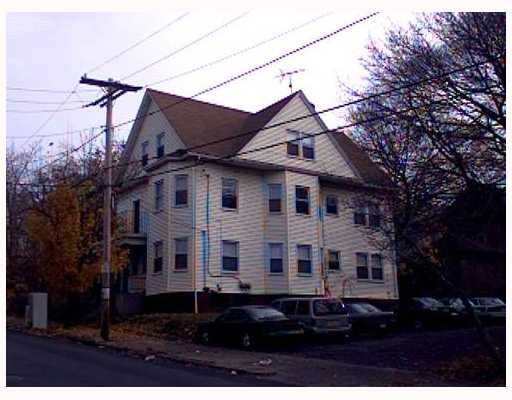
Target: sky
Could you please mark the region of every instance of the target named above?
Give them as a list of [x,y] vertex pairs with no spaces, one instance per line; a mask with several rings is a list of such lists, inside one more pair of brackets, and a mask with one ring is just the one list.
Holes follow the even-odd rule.
[[[54,13],[6,13],[6,100],[7,146],[19,149],[40,140],[44,152],[57,153],[62,143],[79,144],[91,129],[105,124],[105,109],[98,107],[80,108],[84,103],[98,98],[102,92],[85,85],[78,85],[76,94],[72,94],[62,108],[71,110],[48,112],[57,109],[85,72],[90,78],[119,80],[124,83],[151,88],[188,97],[279,56],[367,15],[373,11],[331,11],[321,8],[314,10],[240,10],[205,11],[180,9],[157,13]],[[282,71],[304,70],[292,76],[293,90],[301,89],[319,111],[342,102],[343,93],[340,83],[355,87],[362,84],[364,73],[360,60],[368,53],[366,47],[370,39],[382,40],[387,29],[394,25],[405,25],[416,18],[412,12],[382,12],[382,13],[257,72],[200,96],[196,99],[253,112],[255,112],[290,94],[288,79],[281,80],[278,76]],[[135,93],[127,93],[115,101],[113,117],[114,125],[134,118],[144,93],[143,89]],[[158,82],[254,45],[305,24],[306,25],[250,50],[209,67],[162,82]],[[334,128],[344,123],[343,111],[322,115],[329,128]],[[103,63],[161,28],[160,32],[108,63]],[[115,140],[127,139],[130,123],[115,131]],[[20,91],[12,88],[51,89],[65,93]],[[154,65],[137,73],[142,68],[158,60]],[[26,139],[34,134],[52,136],[43,138],[36,136]]]

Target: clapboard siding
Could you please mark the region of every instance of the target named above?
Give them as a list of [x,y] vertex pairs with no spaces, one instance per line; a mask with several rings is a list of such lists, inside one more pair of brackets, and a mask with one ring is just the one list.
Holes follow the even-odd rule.
[[[330,138],[327,135],[324,134],[314,137],[315,153],[315,160],[306,160],[298,158],[288,157],[286,150],[286,144],[281,145],[260,151],[242,155],[240,157],[283,165],[303,168],[318,172],[347,177],[355,177],[355,174],[347,162],[339,152]],[[241,152],[267,146],[288,140],[287,133],[287,128],[305,133],[312,134],[324,131],[325,129],[315,118],[311,117],[298,121],[261,131],[254,137],[242,148]],[[267,125],[272,125],[302,116],[307,115],[311,113],[301,97],[298,93]]]
[[[337,189],[327,188],[322,190],[323,206],[325,210],[325,198],[328,193],[339,197],[339,216],[325,215],[323,225],[323,233],[325,254],[330,250],[341,251],[341,271],[328,271],[328,281],[330,290],[333,295],[348,297],[359,297],[393,299],[398,298],[396,283],[396,263],[394,259],[394,253],[380,243],[385,243],[385,236],[380,240],[369,234],[369,229],[354,225],[353,216],[354,211],[353,204],[357,194],[352,192]],[[371,254],[378,253],[383,255],[384,281],[358,281],[356,273],[356,252],[361,252]]]
[[[290,294],[320,294],[323,292],[320,257],[320,248],[319,223],[317,211],[319,202],[318,201],[319,190],[317,177],[286,171],[286,182],[287,188],[286,195],[288,211],[288,241]],[[311,245],[312,251],[312,274],[309,276],[302,276],[298,274],[297,245]],[[309,187],[310,195],[310,215],[302,215],[296,213],[295,202],[295,190],[296,186],[302,186]]]
[[169,153],[178,149],[185,147],[183,143],[167,119],[163,116],[155,102],[150,101],[147,112],[148,115],[144,118],[133,146],[129,161],[131,163],[127,168],[126,177],[132,178],[144,174],[141,164],[138,162],[141,158],[141,147],[144,142],[148,141],[148,166],[156,160],[156,147],[157,135],[163,132],[165,133],[164,137],[165,153]]
[[[239,271],[237,275],[241,281],[251,285],[250,294],[261,294],[265,293],[264,282],[264,275],[265,265],[263,257],[264,252],[263,213],[264,200],[262,188],[262,179],[261,174],[248,172],[214,165],[207,165],[196,176],[197,191],[196,206],[196,225],[198,229],[206,231],[207,178],[210,182],[210,242],[209,273],[202,264],[198,261],[197,280],[198,287],[206,286],[215,290],[218,284],[224,293],[235,293],[240,292],[238,280],[231,275],[221,271],[222,241],[226,240],[239,242]],[[221,206],[222,178],[233,178],[237,180],[238,186],[238,211],[223,210]],[[196,245],[196,253],[202,255],[201,240],[197,240]],[[203,272],[206,272],[206,282],[204,282]],[[210,174],[208,179],[205,174]]]

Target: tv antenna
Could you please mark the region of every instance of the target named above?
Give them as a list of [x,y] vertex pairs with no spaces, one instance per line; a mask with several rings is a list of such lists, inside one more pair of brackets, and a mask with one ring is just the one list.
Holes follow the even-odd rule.
[[289,79],[289,83],[288,87],[290,88],[290,92],[293,93],[292,76],[292,75],[303,72],[306,70],[304,69],[299,69],[291,71],[284,71],[280,69],[280,74],[276,76],[276,78],[280,78],[280,82],[282,82],[287,76]]

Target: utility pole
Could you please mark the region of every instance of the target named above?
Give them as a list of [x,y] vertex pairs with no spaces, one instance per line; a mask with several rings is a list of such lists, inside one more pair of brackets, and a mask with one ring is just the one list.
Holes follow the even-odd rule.
[[103,237],[103,260],[101,277],[102,285],[102,294],[100,331],[101,337],[105,340],[109,340],[110,332],[110,283],[111,249],[111,223],[112,201],[111,197],[112,189],[112,143],[111,139],[113,126],[112,122],[113,100],[125,93],[137,91],[142,88],[123,84],[116,82],[111,79],[107,81],[98,80],[87,78],[85,74],[80,80],[80,83],[100,87],[106,92],[104,96],[86,105],[86,107],[98,105],[103,108],[106,104],[106,122],[105,159],[104,194]]

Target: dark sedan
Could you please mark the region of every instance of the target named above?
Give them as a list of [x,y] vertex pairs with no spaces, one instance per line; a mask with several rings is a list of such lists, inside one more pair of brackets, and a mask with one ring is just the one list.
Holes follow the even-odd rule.
[[348,311],[349,320],[352,325],[352,334],[357,335],[366,334],[379,336],[389,332],[390,329],[394,327],[395,321],[394,312],[387,312],[383,311],[369,303],[346,303],[346,307]]
[[199,324],[197,331],[196,338],[200,343],[205,344],[221,343],[240,346],[248,349],[260,345],[281,340],[289,343],[303,336],[304,332],[301,326],[297,323],[288,319],[285,315],[271,307],[263,306],[244,306],[229,308],[213,321]]
[[397,311],[400,325],[417,329],[428,328],[439,328],[449,326],[460,325],[464,320],[464,316],[452,306],[446,305],[431,297],[415,297],[408,300],[402,300]]

